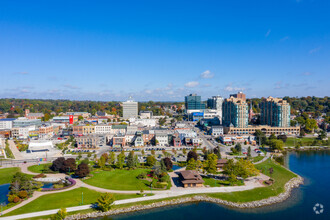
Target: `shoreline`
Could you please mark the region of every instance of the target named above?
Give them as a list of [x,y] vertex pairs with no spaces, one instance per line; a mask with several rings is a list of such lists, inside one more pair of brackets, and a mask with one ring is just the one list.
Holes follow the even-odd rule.
[[256,201],[241,203],[237,203],[211,197],[203,195],[197,195],[190,197],[180,198],[163,201],[156,202],[146,205],[135,205],[125,208],[121,208],[110,210],[107,212],[102,212],[96,211],[84,214],[80,214],[80,213],[69,216],[64,219],[69,220],[73,220],[95,218],[116,215],[146,210],[152,209],[181,204],[197,202],[209,202],[227,206],[235,208],[245,209],[250,208],[257,208],[265,206],[271,205],[282,202],[289,198],[291,194],[292,189],[299,187],[304,181],[301,176],[297,175],[298,176],[291,179],[284,185],[285,191],[276,196],[271,197],[264,199]]

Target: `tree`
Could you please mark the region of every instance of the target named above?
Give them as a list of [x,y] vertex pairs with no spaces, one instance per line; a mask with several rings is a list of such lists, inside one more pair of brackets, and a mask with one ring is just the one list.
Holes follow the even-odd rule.
[[85,119],[80,115],[79,114],[78,119],[80,121]]
[[134,151],[130,151],[128,156],[127,159],[127,165],[129,169],[130,167],[130,169],[134,167]]
[[16,196],[22,191],[26,191],[28,195],[32,195],[33,191],[33,187],[32,178],[22,173],[18,172],[16,173],[15,173],[12,179],[10,186],[10,190],[9,194],[12,195],[16,195]]
[[235,149],[237,153],[241,153],[242,149],[241,144],[239,143],[235,145]]
[[185,156],[187,153],[187,152],[186,148],[183,148],[182,152]]
[[138,155],[135,155],[133,160],[134,166],[134,167],[138,167],[139,166],[139,162]]
[[97,163],[100,168],[102,169],[106,168],[105,167],[106,160],[105,157],[101,156],[98,161]]
[[113,165],[115,161],[115,153],[113,152],[111,152],[109,156],[108,162]]
[[144,157],[145,153],[144,149],[142,149],[141,153]]
[[281,140],[285,143],[287,139],[287,137],[284,133],[283,135],[278,135],[277,139]]
[[107,162],[109,158],[108,153],[104,153],[100,156],[103,157],[104,157],[105,163]]
[[269,137],[268,139],[270,140],[277,139],[274,133],[272,133]]
[[97,204],[98,202],[98,207],[102,212],[106,212],[110,210],[115,200],[115,199],[114,195],[109,193],[104,193],[106,194],[102,194],[98,199]]
[[160,163],[160,169],[161,173],[166,173],[167,169],[166,165],[165,164],[164,160],[161,160]]
[[194,158],[193,158],[191,158],[187,163],[186,170],[196,170],[196,164],[197,166],[196,161]]
[[60,157],[55,160],[53,162],[50,168],[52,170],[56,172],[57,171],[58,171],[62,170],[65,159],[64,157]]
[[213,153],[212,153],[208,155],[205,165],[206,171],[209,173],[216,173],[217,169],[216,164],[217,166],[217,159],[218,159],[216,155]]
[[173,164],[170,158],[168,157],[161,159],[163,160],[166,167],[167,171],[172,169],[173,165]]
[[66,219],[64,218],[68,215],[67,214],[66,208],[61,208],[55,215],[50,218],[53,220],[61,220]]
[[153,156],[148,156],[146,160],[146,164],[151,167],[153,167],[155,165],[156,161],[155,157]]
[[87,176],[90,172],[88,165],[85,163],[81,163],[80,165],[79,163],[77,170],[75,171],[75,175],[79,177],[79,178],[83,178]]
[[151,151],[152,156],[153,155],[155,155],[155,150],[153,148]]
[[218,159],[221,159],[221,153],[219,145],[218,147],[214,148],[213,152],[215,153],[213,154],[216,154]]
[[247,157],[250,158],[251,156],[251,147],[249,145],[247,152]]
[[284,148],[284,144],[282,140],[276,140],[278,139],[274,140],[275,139],[269,141],[269,146],[270,146],[272,150],[277,150],[282,151]]
[[63,163],[63,165],[61,169],[60,168],[60,172],[65,172],[63,173],[72,172],[76,169],[76,162],[74,158],[70,158],[66,159]]
[[266,144],[267,140],[266,135],[260,130],[256,130],[254,134],[255,138],[256,136],[257,141],[259,144],[260,145]]
[[189,162],[189,160],[193,158],[196,162],[198,158],[198,157],[197,153],[194,151],[189,151],[187,157],[187,162]]
[[254,176],[259,174],[259,171],[257,170],[252,162],[248,160],[239,159],[236,163],[231,159],[229,159],[227,164],[223,167],[224,172],[228,175],[234,174],[232,175],[243,177],[241,178],[246,178],[250,176]]
[[122,169],[124,165],[125,161],[125,155],[123,151],[121,151],[121,153],[117,155],[117,164],[116,164],[119,169]]
[[322,140],[326,138],[327,136],[326,132],[322,130],[319,132],[318,139],[321,140]]

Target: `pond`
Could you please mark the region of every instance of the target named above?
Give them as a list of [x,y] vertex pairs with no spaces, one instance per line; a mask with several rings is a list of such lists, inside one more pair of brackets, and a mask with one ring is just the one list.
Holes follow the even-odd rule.
[[8,198],[7,196],[9,192],[9,188],[10,184],[2,184],[4,185],[0,185],[0,204],[3,203],[8,204]]
[[177,170],[181,168],[183,168],[177,165],[173,165],[172,168],[173,171]]
[[53,188],[54,183],[48,183],[46,181],[42,187],[44,189],[49,189]]

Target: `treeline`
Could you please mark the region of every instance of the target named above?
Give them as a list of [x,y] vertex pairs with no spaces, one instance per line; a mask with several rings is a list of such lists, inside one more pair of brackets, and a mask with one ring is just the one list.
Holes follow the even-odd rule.
[[[286,96],[282,99],[287,100],[291,107],[291,114],[299,115],[304,112],[312,113],[314,117],[317,117],[325,113],[329,116],[330,116],[330,98],[326,96],[326,97],[322,98],[311,96],[303,97],[297,98],[299,97],[290,97]],[[255,98],[251,99],[247,99],[247,102],[250,104],[252,100],[252,107],[254,112],[259,113],[260,113],[259,103],[262,102],[262,98]]]
[[[22,116],[24,115],[24,110],[28,108],[32,112],[40,112],[50,115],[53,111],[57,114],[62,112],[77,111],[84,112],[88,112],[94,115],[98,111],[106,112],[110,114],[122,116],[122,111],[121,102],[115,101],[108,102],[94,101],[82,101],[60,100],[52,100],[30,99],[0,99],[0,112],[4,113],[8,113],[11,115],[18,114]],[[156,102],[151,101],[139,103],[139,110],[148,110],[152,111],[156,115],[164,115],[164,112],[162,108],[170,106],[176,102]]]

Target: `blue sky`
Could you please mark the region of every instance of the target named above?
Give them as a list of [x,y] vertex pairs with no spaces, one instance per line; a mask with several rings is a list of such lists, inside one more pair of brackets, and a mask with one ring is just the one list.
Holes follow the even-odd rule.
[[238,91],[244,91],[248,97],[282,96],[330,96],[330,0],[314,0],[206,1],[72,1],[24,1],[2,0],[0,4],[0,73],[1,79],[0,98],[39,98],[110,101],[115,100],[125,100],[131,94],[137,101],[164,101],[168,100],[183,101],[185,95],[193,92],[202,95],[202,100],[214,95],[221,95],[225,97]]

